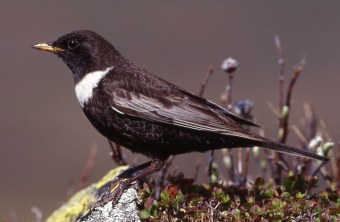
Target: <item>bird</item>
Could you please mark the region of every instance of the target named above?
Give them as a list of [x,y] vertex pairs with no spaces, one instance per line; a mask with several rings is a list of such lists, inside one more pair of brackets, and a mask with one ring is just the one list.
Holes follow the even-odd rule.
[[123,55],[108,41],[100,35],[90,30],[78,30],[63,35],[51,42],[34,44],[33,48],[56,54],[69,68],[73,75],[76,97],[85,115],[97,131],[105,137],[114,142],[125,147],[135,153],[140,153],[152,159],[148,162],[131,168],[117,177],[110,189],[111,195],[102,197],[102,202],[112,201],[117,202],[123,192],[132,182],[158,171],[163,167],[166,160],[169,156],[193,152],[204,152],[217,149],[251,147],[257,146],[280,152],[323,161],[328,161],[326,157],[263,137],[251,131],[250,127],[258,127],[258,125],[236,115],[224,108],[206,99],[189,92],[151,73],[135,64]]

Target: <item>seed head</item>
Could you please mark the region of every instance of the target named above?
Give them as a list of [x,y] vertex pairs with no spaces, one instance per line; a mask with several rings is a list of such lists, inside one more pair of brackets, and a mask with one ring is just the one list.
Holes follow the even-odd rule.
[[222,64],[221,66],[222,70],[223,70],[228,73],[230,74],[231,73],[235,72],[236,68],[237,70],[238,64],[237,60],[234,59],[230,57],[226,59],[225,59]]

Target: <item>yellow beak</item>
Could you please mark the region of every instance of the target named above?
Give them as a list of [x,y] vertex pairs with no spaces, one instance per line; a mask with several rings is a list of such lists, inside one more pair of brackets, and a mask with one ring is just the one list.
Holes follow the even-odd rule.
[[40,50],[46,51],[54,53],[57,53],[65,51],[66,50],[56,47],[54,47],[50,45],[47,43],[39,43],[35,45],[34,44],[33,48]]

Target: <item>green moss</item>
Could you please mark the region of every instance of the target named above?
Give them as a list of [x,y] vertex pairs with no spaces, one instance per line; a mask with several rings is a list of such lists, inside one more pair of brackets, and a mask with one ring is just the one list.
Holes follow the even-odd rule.
[[88,187],[81,190],[76,193],[63,205],[52,213],[46,220],[46,222],[70,222],[75,221],[85,214],[89,211],[91,205],[96,202],[99,197],[99,193],[101,193],[103,188],[118,175],[124,170],[128,169],[128,166],[122,166],[110,171],[100,180],[96,183],[91,185]]

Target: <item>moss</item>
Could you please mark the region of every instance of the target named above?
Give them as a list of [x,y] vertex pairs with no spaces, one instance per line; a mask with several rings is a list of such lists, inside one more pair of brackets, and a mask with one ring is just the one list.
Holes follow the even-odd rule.
[[81,190],[76,193],[63,205],[52,213],[46,220],[46,222],[68,222],[77,220],[88,212],[92,204],[96,202],[103,190],[107,188],[107,184],[111,181],[124,170],[128,169],[128,166],[123,166],[117,168],[110,171],[100,180],[96,183],[89,186]]

